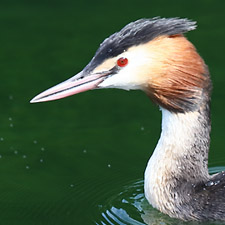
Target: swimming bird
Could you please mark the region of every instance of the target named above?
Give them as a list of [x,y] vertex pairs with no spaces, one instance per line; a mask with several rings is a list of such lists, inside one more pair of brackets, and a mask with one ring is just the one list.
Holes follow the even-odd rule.
[[31,103],[55,100],[92,89],[109,88],[116,88],[128,90],[143,90],[153,102],[159,106],[162,112],[162,129],[160,138],[154,151],[150,158],[145,171],[144,188],[146,198],[151,205],[171,217],[178,218],[186,221],[191,220],[203,221],[210,220],[225,220],[225,171],[209,176],[208,169],[208,154],[210,142],[211,121],[210,116],[210,98],[212,86],[208,68],[192,43],[188,41],[183,34],[196,28],[196,23],[187,19],[173,18],[157,18],[150,19],[140,19],[127,25],[123,29],[104,40],[87,66],[75,76],[41,93],[31,100]]

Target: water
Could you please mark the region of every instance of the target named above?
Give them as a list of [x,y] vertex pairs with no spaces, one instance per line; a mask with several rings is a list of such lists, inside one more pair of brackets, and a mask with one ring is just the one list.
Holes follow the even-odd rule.
[[224,97],[224,53],[225,25],[224,7],[220,1],[188,1],[184,2],[164,1],[151,2],[147,1],[111,1],[107,2],[99,1],[80,2],[74,1],[10,1],[0,2],[1,49],[0,54],[1,65],[0,100],[1,104],[0,119],[0,214],[2,224],[49,224],[79,224],[181,224],[181,221],[171,219],[149,206],[143,195],[143,174],[148,160],[157,142],[160,132],[160,112],[142,92],[127,92],[120,90],[102,90],[92,91],[55,102],[36,104],[29,104],[30,99],[42,91],[68,78],[81,70],[91,58],[102,40],[128,23],[141,17],[168,16],[188,17],[198,21],[199,29],[188,34],[189,39],[194,42],[209,66],[214,85],[212,108],[212,139],[209,164],[211,173],[224,169],[225,162],[224,143]]

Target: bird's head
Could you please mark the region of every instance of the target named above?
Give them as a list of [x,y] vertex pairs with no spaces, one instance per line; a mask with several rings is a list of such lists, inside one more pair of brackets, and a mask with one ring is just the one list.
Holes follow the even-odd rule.
[[208,88],[210,83],[207,68],[195,48],[182,34],[186,32],[195,29],[195,23],[186,19],[171,18],[167,19],[163,18],[156,18],[152,19],[141,19],[131,23],[126,26],[120,31],[105,39],[90,62],[81,72],[69,79],[41,93],[31,100],[31,102],[39,102],[55,100],[92,89],[105,88],[118,88],[127,90],[138,89],[145,91],[152,100],[161,106],[169,110],[177,112],[189,111],[193,109],[201,97],[204,89]]

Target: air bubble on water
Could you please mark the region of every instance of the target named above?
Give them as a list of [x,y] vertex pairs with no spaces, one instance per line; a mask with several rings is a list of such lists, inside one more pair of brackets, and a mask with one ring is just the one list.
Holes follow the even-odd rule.
[[18,154],[18,151],[16,150],[15,149],[14,154]]
[[84,148],[83,153],[87,153],[87,150],[85,149]]
[[70,184],[70,187],[73,188],[74,186],[74,184]]
[[144,127],[142,125],[141,130],[142,131],[144,131]]
[[12,118],[11,117],[7,118],[10,120],[8,121],[12,121]]
[[23,155],[22,158],[24,158],[24,159],[28,157],[25,155]]
[[106,165],[109,167],[107,168],[111,168],[111,164]]
[[4,138],[2,137],[0,137],[0,141],[4,141]]
[[10,125],[9,125],[11,128],[14,127],[14,124],[10,123]]
[[42,164],[44,160],[42,159],[40,159],[40,161]]
[[28,170],[29,168],[30,170],[30,166],[27,165],[25,168]]
[[41,147],[41,151],[45,151],[45,148],[43,147]]
[[36,144],[37,144],[37,140],[34,140],[33,143]]

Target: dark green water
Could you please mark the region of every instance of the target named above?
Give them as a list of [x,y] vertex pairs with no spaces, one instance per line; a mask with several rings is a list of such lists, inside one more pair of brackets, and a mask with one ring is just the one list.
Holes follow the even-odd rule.
[[224,169],[225,163],[225,125],[224,116],[225,104],[224,100],[225,68],[224,60],[225,44],[225,3],[221,1],[200,0],[178,1],[90,1],[10,1],[0,2],[0,70],[1,76],[0,101],[1,105],[0,118],[0,212],[1,224],[47,224],[142,224],[146,221],[150,224],[183,224],[179,221],[173,220],[153,209],[147,203],[143,195],[143,174],[147,161],[155,146],[160,133],[160,112],[143,93],[138,91],[128,92],[120,90],[98,90],[80,94],[60,101],[38,104],[29,104],[30,99],[42,91],[80,71],[88,62],[103,39],[129,22],[139,18],[159,16],[166,17],[187,17],[197,21],[199,26],[197,30],[189,33],[188,38],[194,43],[209,66],[214,86],[212,105],[212,137],[209,166],[212,173]]

